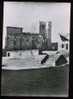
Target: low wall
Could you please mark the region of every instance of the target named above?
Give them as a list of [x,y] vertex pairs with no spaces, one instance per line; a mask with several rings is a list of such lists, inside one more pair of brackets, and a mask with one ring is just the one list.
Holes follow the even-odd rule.
[[27,50],[29,51],[7,51],[7,57],[9,52],[10,54],[9,58],[10,57],[14,57],[15,58],[28,56],[33,55],[38,55],[38,50],[29,50],[31,51]]

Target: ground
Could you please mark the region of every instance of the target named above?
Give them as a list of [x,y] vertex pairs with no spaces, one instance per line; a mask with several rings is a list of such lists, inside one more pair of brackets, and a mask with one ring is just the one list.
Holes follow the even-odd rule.
[[42,96],[66,96],[64,97],[68,96],[68,80],[69,70],[69,66],[65,66],[63,67],[55,67],[51,68],[53,67],[48,68],[36,69],[19,70],[13,71],[15,70],[2,70],[2,74],[1,87],[1,95],[4,96],[37,96],[35,95]]
[[[45,64],[44,66],[46,67],[42,68],[38,68],[34,69],[36,68],[30,69],[30,68],[15,70],[10,69],[8,70],[9,69],[5,70],[7,69],[2,69],[1,84],[1,95],[4,96],[28,96],[26,95],[31,96],[37,96],[35,95],[42,96],[68,96],[68,87],[69,71],[69,65],[65,65],[61,67],[49,67],[49,66]],[[6,62],[7,66],[9,66],[14,68],[16,65],[16,68],[21,66],[22,67],[29,67],[34,66],[39,67],[39,66],[41,67],[42,65],[40,63],[41,58],[43,58],[42,56],[38,57],[37,55],[37,57],[33,56],[28,55],[27,57],[19,59],[20,58],[10,58],[5,61],[5,64]]]

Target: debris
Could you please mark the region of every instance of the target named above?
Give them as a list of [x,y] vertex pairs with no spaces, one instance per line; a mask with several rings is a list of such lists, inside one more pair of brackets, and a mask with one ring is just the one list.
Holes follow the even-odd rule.
[[47,55],[42,59],[41,64],[44,64],[47,60],[49,57],[49,55]]
[[64,55],[60,55],[58,59],[56,60],[55,64],[56,66],[66,64],[67,62],[66,57],[65,59]]

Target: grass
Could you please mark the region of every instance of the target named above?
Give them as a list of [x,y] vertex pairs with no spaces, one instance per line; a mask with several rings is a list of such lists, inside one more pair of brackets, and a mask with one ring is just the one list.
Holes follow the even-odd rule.
[[51,68],[53,67],[47,68],[37,69],[29,70],[31,69],[27,70],[16,70],[18,71],[10,70],[2,70],[2,75],[1,79],[2,77],[1,84],[1,95],[4,96],[20,96],[18,95],[22,96],[21,95],[25,96],[30,95],[28,96],[35,95],[39,95],[37,96],[44,95],[48,96],[55,95],[68,95],[68,82],[69,70],[69,66],[65,66],[63,67],[59,67]]

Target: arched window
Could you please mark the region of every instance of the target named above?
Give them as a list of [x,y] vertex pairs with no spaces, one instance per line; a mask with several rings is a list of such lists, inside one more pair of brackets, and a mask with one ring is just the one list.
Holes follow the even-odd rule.
[[66,49],[68,50],[68,42],[66,45]]
[[64,48],[64,44],[62,44],[62,48]]

